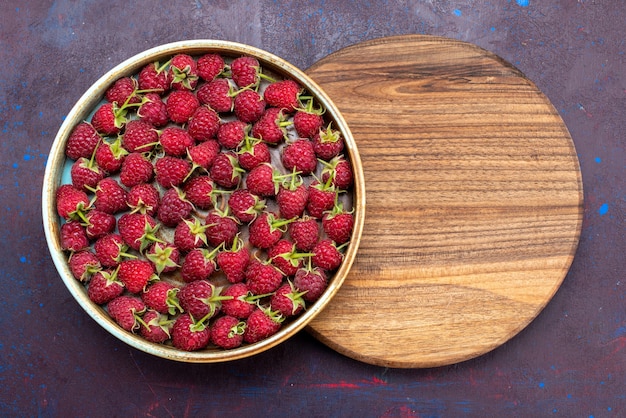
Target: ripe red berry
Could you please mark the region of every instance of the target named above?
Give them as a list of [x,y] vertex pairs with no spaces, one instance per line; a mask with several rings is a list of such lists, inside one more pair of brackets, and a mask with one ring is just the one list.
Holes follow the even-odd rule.
[[131,209],[132,214],[136,212],[153,216],[156,214],[160,203],[160,195],[157,189],[150,183],[142,183],[134,186],[128,191],[126,199],[126,206]]
[[216,286],[207,280],[198,280],[187,283],[183,286],[178,294],[180,303],[184,310],[197,320],[205,317],[210,318],[218,314],[221,308],[222,301],[225,299],[231,299],[231,297],[221,295],[222,288]]
[[286,220],[279,218],[274,214],[265,212],[259,215],[249,226],[249,243],[260,249],[268,249],[276,243],[282,236],[291,220]]
[[143,153],[152,151],[159,140],[158,134],[154,127],[147,122],[140,120],[131,120],[126,125],[122,138],[122,146],[129,152],[139,152]]
[[216,257],[216,261],[219,268],[225,275],[229,283],[238,283],[244,280],[245,276],[245,271],[250,261],[250,253],[248,249],[243,246],[243,242],[236,237],[231,248],[219,252]]
[[96,255],[90,250],[74,252],[69,259],[69,266],[73,276],[81,282],[88,282],[91,277],[97,272],[101,270],[102,267]]
[[149,310],[144,313],[139,330],[142,337],[151,342],[158,343],[162,343],[170,339],[170,330],[174,321],[167,318],[169,317],[154,310]]
[[258,295],[271,293],[276,291],[283,281],[284,274],[273,265],[256,259],[252,259],[245,271],[245,281],[249,289],[253,294]]
[[250,192],[258,196],[264,197],[275,196],[278,191],[279,186],[277,181],[275,179],[275,174],[274,169],[269,163],[265,163],[253,168],[248,174],[245,181],[245,185]]
[[246,328],[244,334],[244,341],[248,343],[254,343],[265,339],[273,335],[279,331],[282,325],[284,318],[279,312],[273,311],[269,308],[265,308],[257,307],[248,318],[246,322]]
[[86,158],[90,158],[98,146],[101,140],[100,136],[94,127],[89,122],[82,122],[75,126],[68,137],[65,149],[66,156],[71,159],[76,160],[82,157]]
[[101,305],[105,304],[119,296],[124,292],[124,287],[117,277],[117,272],[114,270],[101,270],[93,275],[89,283],[87,290],[87,294],[90,300],[97,304]]
[[95,209],[94,209],[85,214],[85,221],[84,225],[87,236],[90,240],[94,240],[110,233],[115,229],[116,223],[116,218],[111,214]]
[[202,142],[215,138],[216,135],[220,126],[220,119],[216,111],[206,106],[199,106],[192,116],[187,127],[188,132],[191,137],[197,141]]
[[144,183],[149,183],[152,179],[154,175],[153,166],[149,160],[140,153],[131,153],[125,158],[120,171],[120,181],[124,186],[129,187]]
[[81,157],[72,164],[70,171],[72,183],[77,189],[84,189],[86,190],[93,189],[97,186],[98,182],[104,178],[105,174],[103,170],[95,163],[95,160],[91,160]]
[[189,156],[192,163],[207,170],[210,170],[212,166],[215,159],[220,151],[220,146],[216,140],[207,140],[189,148]]
[[302,216],[306,207],[308,200],[308,189],[301,179],[296,176],[290,176],[281,183],[276,199],[279,209],[280,216],[285,219],[298,218]]
[[299,269],[294,278],[294,286],[298,291],[302,293],[302,298],[306,301],[311,303],[317,301],[321,296],[328,286],[328,281],[326,273],[318,267],[312,268],[310,266]]
[[209,209],[213,206],[214,186],[212,179],[207,175],[201,175],[192,178],[185,183],[183,190],[188,201],[193,204],[196,209]]
[[140,296],[148,308],[155,310],[163,314],[167,314],[174,315],[178,312],[182,312],[183,310],[179,303],[178,296],[177,297],[180,288],[165,280],[157,280],[148,285],[148,286]]
[[100,105],[93,115],[91,121],[91,123],[98,133],[105,135],[114,135],[118,134],[127,122],[126,115],[127,112],[121,104],[107,102]]
[[319,130],[313,137],[313,148],[317,157],[326,161],[329,161],[341,153],[344,148],[344,140],[341,132],[333,128],[329,125],[326,130]]
[[110,317],[124,329],[128,331],[134,332],[139,329],[139,324],[138,317],[145,312],[146,308],[144,303],[139,298],[132,296],[121,295],[107,303],[107,310]]
[[195,351],[204,348],[208,345],[210,338],[210,331],[205,322],[207,320],[195,320],[189,313],[185,313],[178,316],[171,329],[172,345],[177,348],[186,351]]
[[352,231],[354,223],[354,218],[351,212],[346,212],[341,204],[334,206],[332,211],[328,212],[323,215],[322,222],[323,229],[328,237],[338,244],[342,244],[349,241]]
[[242,56],[233,60],[230,66],[231,68],[232,78],[238,87],[256,86],[260,80],[259,74],[260,68],[260,64],[256,58],[248,56]]
[[63,184],[56,190],[56,205],[57,213],[63,218],[67,220],[72,219],[80,219],[80,216],[86,211],[90,204],[90,201],[86,193],[82,190],[76,188],[70,184]]
[[122,140],[118,135],[118,138],[112,142],[103,141],[98,147],[95,153],[95,160],[98,166],[100,167],[109,174],[114,174],[120,171],[123,162],[128,152],[127,150],[122,147]]
[[188,252],[194,249],[207,245],[207,240],[205,232],[206,226],[202,224],[200,220],[196,218],[192,218],[190,219],[184,219],[176,225],[174,232],[174,245],[184,252]]
[[137,80],[131,77],[121,77],[114,82],[113,85],[108,88],[105,93],[105,99],[110,103],[116,102],[120,107],[126,103],[138,103],[142,100],[136,93],[138,86]]
[[178,126],[169,126],[162,131],[159,140],[162,148],[166,155],[181,157],[185,156],[187,154],[187,150],[195,144],[194,138],[190,135],[188,131]]
[[120,234],[115,233],[111,233],[96,240],[94,244],[94,253],[103,267],[116,267],[125,258],[130,257],[134,257],[127,253],[128,247]]
[[225,113],[233,111],[233,102],[232,87],[227,79],[218,78],[206,83],[199,87],[196,93],[200,103],[207,105],[218,113]]
[[299,137],[306,138],[313,138],[320,130],[324,124],[324,120],[322,115],[324,111],[323,107],[313,108],[313,101],[312,99],[307,102],[306,107],[298,109],[294,115],[293,120],[293,125]]
[[287,112],[293,112],[299,105],[299,96],[303,88],[298,83],[291,79],[284,79],[286,80],[277,81],[269,84],[266,88],[263,94],[265,101],[271,106],[278,108],[283,109]]
[[289,234],[295,245],[297,250],[306,252],[312,250],[319,240],[319,226],[317,220],[309,217],[305,215],[304,217],[293,222],[289,227]]
[[239,167],[236,155],[230,152],[225,153],[219,153],[213,161],[210,171],[210,175],[215,183],[225,188],[230,189],[237,187],[241,180],[242,176],[241,174],[243,170]]
[[169,188],[179,186],[183,183],[189,174],[192,168],[192,164],[186,159],[166,155],[156,160],[154,165],[155,177],[158,184],[164,188]]
[[247,89],[238,92],[234,99],[233,108],[235,114],[240,121],[247,123],[254,123],[259,119],[264,112],[266,105],[266,103],[257,91]]
[[239,226],[238,221],[227,213],[216,210],[209,212],[209,213],[205,219],[207,241],[210,246],[217,247],[222,244],[228,246],[232,245],[239,231]]
[[343,255],[337,248],[331,239],[324,239],[317,243],[312,251],[314,254],[311,259],[313,265],[328,271],[332,271],[338,268],[343,260]]
[[314,151],[312,142],[307,139],[298,139],[286,145],[282,151],[282,161],[283,165],[287,171],[297,171],[304,175],[312,174],[317,168],[317,159]]
[[75,252],[88,248],[89,244],[89,239],[85,229],[80,222],[71,220],[61,225],[60,230],[60,243],[63,250]]
[[169,72],[169,76],[171,81],[170,86],[176,90],[194,90],[198,82],[198,73],[197,64],[194,58],[186,54],[178,54],[171,58]]
[[265,201],[260,199],[258,195],[252,194],[248,189],[236,189],[230,196],[228,200],[228,206],[235,217],[244,223],[248,223],[254,220],[266,207]]
[[180,267],[180,251],[175,245],[168,243],[154,242],[148,249],[145,254],[146,258],[153,264],[157,274],[173,272]]
[[135,294],[142,293],[150,281],[156,279],[154,265],[146,259],[130,259],[128,260],[124,260],[119,264],[118,277],[128,291]]
[[170,80],[168,71],[166,69],[170,62],[169,61],[163,64],[156,62],[150,63],[143,67],[138,76],[138,85],[141,90],[156,90],[155,93],[162,94],[168,91],[170,87]]
[[222,123],[219,127],[217,133],[217,139],[221,146],[228,149],[236,149],[241,145],[245,138],[245,134],[248,124],[245,123],[239,120],[233,120]]
[[188,252],[182,264],[181,271],[181,276],[186,283],[195,281],[208,279],[214,273],[216,268],[215,257],[215,251],[210,251],[205,248],[196,248]]
[[170,93],[167,99],[166,106],[167,113],[171,121],[175,123],[182,124],[187,123],[194,113],[200,104],[194,93],[184,90],[178,90]]
[[158,128],[165,126],[169,121],[166,104],[162,100],[160,95],[156,93],[147,93],[144,97],[141,105],[136,112],[139,119],[152,125],[153,127]]
[[291,241],[285,239],[281,239],[268,250],[268,257],[271,263],[281,271],[286,276],[293,276],[299,268],[303,265],[304,257],[309,255],[297,253],[295,246]]
[[137,251],[141,252],[154,242],[161,241],[156,235],[159,226],[156,220],[151,216],[147,214],[135,213],[125,213],[118,219],[118,230],[125,244]]
[[197,73],[203,80],[207,81],[211,81],[215,79],[218,75],[224,71],[225,67],[225,63],[223,58],[218,54],[212,53],[208,53],[198,58],[197,63]]
[[287,133],[286,126],[291,123],[287,121],[286,116],[283,112],[283,109],[275,107],[271,107],[266,109],[259,119],[254,124],[251,131],[251,135],[255,138],[258,138],[269,144],[278,144],[287,138]]
[[193,208],[192,204],[187,200],[184,192],[176,187],[172,187],[165,192],[162,197],[157,214],[157,219],[164,225],[170,227],[174,227],[182,220],[188,218]]
[[257,296],[252,294],[245,283],[235,283],[224,290],[222,294],[225,296],[229,296],[232,298],[230,299],[222,301],[222,312],[226,315],[233,316],[240,319],[245,319],[249,317],[251,313],[255,310],[258,299],[268,296],[266,295],[261,295]]
[[250,171],[254,168],[262,164],[271,162],[271,156],[269,148],[267,144],[258,139],[254,139],[250,137],[246,136],[244,144],[239,150],[237,154],[240,167],[245,170]]
[[336,194],[337,193],[334,187],[328,183],[321,183],[316,180],[311,183],[309,187],[309,196],[306,209],[309,215],[314,218],[319,219],[322,217],[324,212],[331,209],[334,205]]
[[272,311],[277,311],[284,317],[294,316],[302,312],[306,305],[303,296],[306,292],[300,291],[290,282],[284,284],[271,296],[270,303],[270,307]]
[[336,189],[345,190],[349,189],[353,184],[353,173],[349,163],[342,155],[338,155],[328,162],[324,164],[321,177],[322,181],[326,183],[330,181],[332,185],[334,185]]
[[211,341],[217,346],[226,349],[232,349],[240,346],[243,342],[243,335],[245,331],[245,322],[241,321],[237,318],[230,316],[222,316],[214,322],[211,328]]

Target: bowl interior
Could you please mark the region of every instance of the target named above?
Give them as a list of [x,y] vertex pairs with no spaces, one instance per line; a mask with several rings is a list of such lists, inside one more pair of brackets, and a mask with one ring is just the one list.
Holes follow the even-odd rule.
[[[92,85],[83,95],[69,113],[59,129],[51,149],[45,171],[42,200],[43,225],[52,259],[67,288],[84,310],[105,329],[119,339],[133,347],[160,357],[184,362],[218,362],[246,357],[266,350],[280,343],[300,330],[322,310],[341,286],[355,258],[363,226],[365,207],[365,189],[361,163],[355,142],[345,121],[336,107],[319,86],[298,68],[268,52],[249,46],[231,42],[208,40],[194,40],[167,44],[142,52],[116,66]],[[68,182],[68,163],[64,151],[67,140],[74,126],[84,120],[89,120],[91,112],[103,99],[105,91],[118,78],[135,74],[144,66],[155,61],[163,61],[178,53],[183,53],[193,56],[209,53],[219,53],[227,59],[245,55],[256,57],[264,69],[282,78],[293,78],[326,109],[325,119],[343,134],[346,146],[344,153],[351,163],[354,176],[354,185],[351,191],[350,198],[354,211],[354,226],[350,242],[344,252],[343,263],[329,279],[329,286],[318,301],[308,306],[305,312],[283,326],[279,332],[260,342],[229,350],[209,348],[193,352],[182,351],[169,345],[152,343],[119,327],[109,316],[104,308],[92,302],[87,295],[85,285],[74,278],[67,262],[68,255],[61,247],[59,234],[62,221],[56,211],[55,193],[60,184]]]

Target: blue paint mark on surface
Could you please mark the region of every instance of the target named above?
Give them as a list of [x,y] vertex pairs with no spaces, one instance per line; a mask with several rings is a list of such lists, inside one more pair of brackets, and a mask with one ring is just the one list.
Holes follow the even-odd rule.
[[530,0],[516,0],[516,2],[519,6],[524,7],[525,7],[529,6]]
[[538,385],[539,388],[543,388],[545,387],[545,383],[544,382],[540,382]]
[[19,163],[13,163],[12,166],[14,169],[17,169],[19,165],[17,164]]
[[23,158],[25,161],[29,161],[32,157],[28,154],[25,154],[23,157]]
[[608,211],[609,207],[608,203],[605,203],[601,205],[598,211],[598,212],[600,215],[601,216],[605,215]]
[[27,260],[26,256],[20,256],[20,262],[22,263],[26,263],[27,261]]
[[601,161],[602,161],[600,157],[595,157],[595,162],[597,163],[601,163]]
[[496,30],[496,28],[492,26],[490,29],[491,32],[495,32]]
[[456,9],[452,12],[457,16],[461,16],[462,15],[462,11],[460,9]]

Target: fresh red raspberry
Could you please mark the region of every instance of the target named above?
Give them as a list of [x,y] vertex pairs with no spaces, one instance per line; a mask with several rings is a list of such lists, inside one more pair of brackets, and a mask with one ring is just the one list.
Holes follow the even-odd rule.
[[131,120],[126,125],[122,138],[122,146],[129,152],[139,152],[144,153],[152,151],[159,140],[158,133],[152,125],[147,122],[140,120]]
[[121,138],[119,137],[112,142],[103,141],[98,147],[95,154],[95,158],[96,164],[109,174],[116,174],[121,168],[121,166],[128,152],[127,150],[123,148]]
[[186,199],[184,192],[177,188],[173,187],[165,192],[162,197],[157,215],[158,220],[162,222],[164,226],[174,227],[182,220],[188,218],[193,208],[192,204]]
[[307,139],[298,139],[286,145],[282,151],[282,158],[281,158],[283,165],[287,171],[297,171],[304,175],[308,175],[316,171],[317,165],[317,159],[314,151],[312,142]]
[[154,173],[152,163],[140,153],[131,153],[125,158],[120,171],[120,182],[127,187],[131,187],[143,183],[148,183],[153,179]]
[[77,125],[73,129],[68,137],[65,149],[66,156],[71,159],[76,160],[82,157],[86,158],[90,158],[100,142],[101,138],[97,130],[89,122],[82,122]]
[[126,198],[126,206],[131,209],[132,214],[136,212],[153,216],[157,213],[160,201],[160,195],[157,189],[150,183],[142,183],[132,187],[128,192]]
[[225,113],[233,111],[233,98],[232,87],[227,79],[219,78],[206,83],[199,87],[196,93],[200,103],[207,105],[217,112],[220,113]]
[[253,90],[243,90],[238,92],[234,99],[233,108],[235,114],[240,121],[247,123],[254,123],[261,117],[265,110],[266,103],[260,95],[259,93]]
[[178,90],[170,93],[167,99],[166,106],[167,113],[170,120],[175,123],[182,124],[187,123],[196,110],[201,105],[194,93],[184,90]]
[[190,136],[198,142],[203,142],[215,138],[216,135],[220,126],[220,119],[216,111],[206,106],[200,106],[191,117],[187,129]]
[[222,123],[219,127],[217,133],[217,139],[220,145],[228,149],[236,149],[243,143],[246,134],[245,132],[248,125],[240,120],[233,120]]
[[299,96],[303,89],[298,83],[290,79],[284,79],[286,80],[277,81],[269,84],[263,93],[264,98],[268,105],[278,108],[283,109],[287,112],[292,112],[299,107]]
[[121,106],[127,103],[137,103],[141,102],[141,98],[136,93],[138,86],[137,80],[130,77],[122,77],[115,81],[113,85],[106,90],[105,95],[105,99],[109,102],[113,103],[114,102]]
[[194,138],[190,135],[188,131],[178,126],[169,126],[162,131],[159,140],[163,151],[168,155],[178,157],[183,157],[187,155],[187,150],[195,144]]
[[217,76],[223,72],[225,68],[225,63],[223,58],[219,54],[209,53],[198,58],[197,63],[197,73],[202,79],[206,81],[210,81],[214,80]]
[[170,80],[168,71],[166,69],[169,64],[169,61],[163,64],[156,62],[150,63],[143,67],[138,76],[138,85],[141,90],[155,90],[155,93],[162,94],[170,90]]
[[158,159],[157,160],[154,165],[155,177],[158,184],[165,188],[175,187],[181,185],[189,174],[192,168],[192,164],[186,159],[166,155]]
[[215,159],[220,151],[220,147],[219,143],[215,140],[207,140],[189,148],[189,155],[191,162],[206,170],[210,170],[212,166]]
[[198,74],[197,63],[192,56],[185,54],[178,54],[171,58],[169,72],[169,76],[171,80],[170,87],[176,90],[194,90],[199,80]]
[[260,64],[256,58],[248,56],[244,56],[234,59],[231,63],[231,76],[236,85],[241,88],[258,85],[260,78],[259,74],[260,68]]
[[157,128],[165,126],[169,121],[166,104],[163,101],[160,95],[156,93],[149,93],[144,96],[142,105],[138,108],[137,113],[139,119],[148,123]]

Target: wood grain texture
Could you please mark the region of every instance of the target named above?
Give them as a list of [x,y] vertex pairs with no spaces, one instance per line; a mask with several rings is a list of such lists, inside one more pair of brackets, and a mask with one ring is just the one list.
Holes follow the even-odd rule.
[[431,367],[455,363],[481,355],[501,345],[529,324],[551,299],[566,275],[577,247],[582,221],[582,183],[576,152],[568,130],[548,99],[520,72],[496,56],[473,45],[445,38],[410,35],[373,40],[340,50],[313,65],[307,72],[330,96],[344,116],[354,136],[362,159],[366,188],[366,218],[358,255],[345,283],[328,307],[309,325],[309,331],[321,341],[342,354],[364,362],[389,367]]

